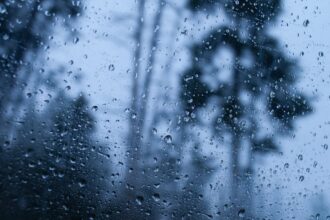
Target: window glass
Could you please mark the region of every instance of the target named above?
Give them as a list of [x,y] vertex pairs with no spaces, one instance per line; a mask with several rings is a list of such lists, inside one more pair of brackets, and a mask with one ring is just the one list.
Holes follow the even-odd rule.
[[330,100],[329,80],[330,24],[329,19],[330,1],[323,0],[307,1],[261,0],[112,0],[0,0],[0,219],[223,219],[330,219],[330,167],[329,162]]

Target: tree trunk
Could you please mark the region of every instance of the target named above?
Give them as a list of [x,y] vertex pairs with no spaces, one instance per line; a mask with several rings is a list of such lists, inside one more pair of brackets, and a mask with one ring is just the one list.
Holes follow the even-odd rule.
[[[129,122],[128,148],[128,153],[126,179],[127,183],[131,184],[135,182],[138,168],[139,154],[140,148],[139,144],[140,132],[141,132],[138,126],[137,120],[138,116],[138,105],[139,97],[138,95],[140,75],[140,60],[142,51],[141,50],[142,38],[144,26],[144,21],[143,19],[145,7],[145,0],[138,0],[138,8],[137,23],[135,29],[135,35],[134,33],[135,43],[134,56],[132,78],[131,107],[130,111],[131,111]],[[130,172],[133,168],[132,173]]]
[[240,144],[240,138],[238,134],[233,134],[232,136],[231,149],[231,176],[231,196],[232,208],[231,219],[238,219],[238,213],[240,205],[239,202],[240,202],[238,197],[239,187],[239,178],[240,174],[238,153]]
[[[233,85],[232,90],[232,104],[236,106],[232,106],[234,116],[231,120],[232,128],[231,133],[232,131],[231,150],[231,164],[232,168],[231,173],[231,201],[233,206],[232,208],[231,219],[239,219],[238,212],[241,204],[238,197],[240,184],[239,185],[240,177],[239,157],[239,153],[241,138],[241,134],[239,124],[240,115],[239,111],[241,111],[239,103],[240,79],[240,73],[238,69],[238,65],[234,63],[234,71],[232,81]],[[234,57],[236,57],[239,55],[237,50]]]
[[[140,110],[139,121],[138,119],[139,124],[139,128],[141,132],[144,132],[146,128],[145,128],[147,112],[147,106],[150,93],[150,88],[152,80],[152,76],[154,75],[154,69],[156,58],[156,49],[158,45],[158,41],[160,32],[160,24],[161,22],[164,9],[164,5],[163,1],[159,1],[158,4],[158,11],[156,14],[155,21],[152,28],[153,32],[151,39],[150,50],[149,55],[150,53],[146,66],[146,74],[142,91],[141,95],[142,97]],[[139,140],[141,147],[144,143],[140,140]]]

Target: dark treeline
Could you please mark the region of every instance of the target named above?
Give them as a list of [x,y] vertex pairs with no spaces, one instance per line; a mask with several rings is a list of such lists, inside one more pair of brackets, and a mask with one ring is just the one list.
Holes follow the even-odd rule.
[[[51,0],[15,1],[5,0],[0,2],[0,72],[0,143],[0,219],[77,219],[98,218],[101,214],[102,201],[111,193],[109,188],[111,175],[108,156],[103,145],[96,140],[93,136],[95,129],[95,120],[88,106],[88,101],[82,93],[77,97],[69,97],[59,85],[56,75],[59,75],[57,70],[47,74],[40,70],[35,68],[36,59],[43,56],[44,51],[48,50],[47,43],[52,37],[53,29],[59,22],[69,28],[73,26],[82,9],[79,1]],[[45,109],[40,110],[41,95],[45,92],[42,88],[50,89],[55,92],[54,96],[48,94],[47,100],[42,100],[45,104]],[[29,81],[35,82],[32,92],[25,92]]]

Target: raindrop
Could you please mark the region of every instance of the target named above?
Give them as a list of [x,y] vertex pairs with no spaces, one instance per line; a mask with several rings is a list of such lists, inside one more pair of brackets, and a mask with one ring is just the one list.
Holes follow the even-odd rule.
[[152,132],[155,136],[157,133],[157,129],[156,128],[152,128]]
[[7,11],[4,5],[2,4],[0,4],[0,14],[3,14],[7,12]]
[[320,218],[320,214],[318,213],[315,215],[316,219],[317,220],[321,219]]
[[69,209],[66,205],[62,205],[62,208],[66,211],[70,210]]
[[172,136],[170,135],[166,135],[164,138],[165,143],[170,144],[172,143]]
[[41,176],[43,180],[44,178],[44,180],[48,178],[48,174],[42,174]]
[[328,150],[328,144],[324,144],[323,147],[325,150]]
[[131,117],[133,118],[131,119],[136,119],[137,115],[136,113],[132,113]]
[[154,193],[152,197],[155,202],[158,202],[160,199],[160,195],[158,193]]
[[98,106],[92,106],[92,110],[95,111],[99,110],[98,109]]
[[10,141],[5,141],[3,146],[8,147],[10,145]]
[[49,17],[51,15],[49,11],[48,10],[44,12],[45,16]]
[[325,54],[321,51],[317,54],[321,57],[325,56],[323,55]]
[[142,205],[143,201],[144,201],[144,197],[142,196],[137,196],[136,199],[136,201],[138,205]]
[[114,71],[115,70],[115,66],[112,64],[111,63],[108,67],[109,71]]
[[275,92],[271,91],[270,93],[270,97],[273,98],[275,98]]
[[303,23],[303,26],[306,27],[308,26],[310,22],[309,21],[307,18]]
[[3,40],[8,40],[9,39],[9,35],[8,34],[4,34],[3,36]]
[[77,37],[76,36],[73,40],[73,43],[76,44],[79,42],[79,38]]
[[245,209],[241,208],[243,209],[241,209],[238,211],[238,215],[240,218],[244,218],[245,214]]
[[304,176],[300,176],[299,179],[300,182],[304,181]]
[[31,161],[28,165],[29,168],[35,168],[37,166],[33,163]]
[[285,163],[284,166],[285,168],[289,168],[289,163]]
[[78,183],[79,186],[81,187],[85,187],[87,182],[85,181],[87,180],[81,179]]
[[71,85],[70,87],[69,85],[64,88],[67,90],[71,90]]
[[303,160],[303,155],[299,154],[298,157],[299,160]]

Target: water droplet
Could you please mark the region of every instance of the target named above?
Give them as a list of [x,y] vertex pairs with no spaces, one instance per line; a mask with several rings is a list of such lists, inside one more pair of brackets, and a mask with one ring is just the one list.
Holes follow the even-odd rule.
[[304,181],[304,176],[300,176],[299,179],[300,182]]
[[9,35],[8,34],[4,34],[3,36],[3,40],[8,40],[9,39]]
[[92,106],[92,110],[95,111],[99,110],[98,109],[98,106]]
[[244,218],[245,214],[245,209],[243,208],[238,211],[238,215],[240,218]]
[[143,201],[144,201],[144,197],[142,196],[137,196],[136,199],[136,201],[138,205],[142,205]]
[[306,27],[308,26],[310,22],[309,21],[307,18],[303,23],[303,26]]
[[112,64],[111,63],[108,67],[109,71],[114,71],[115,70],[115,66]]
[[133,118],[131,119],[136,119],[137,115],[136,113],[132,113],[131,117]]
[[157,133],[157,129],[156,128],[152,128],[152,132],[155,136]]
[[87,180],[81,179],[78,183],[79,186],[81,187],[85,187],[87,182],[85,181]]
[[4,5],[0,3],[0,14],[3,14],[7,12],[7,11]]
[[321,51],[317,54],[321,57],[325,56],[323,55],[325,54]]
[[68,211],[69,209],[66,205],[62,205],[62,208],[65,210],[63,211]]
[[275,92],[271,91],[270,93],[270,97],[273,98],[275,97]]
[[285,163],[284,166],[285,168],[289,168],[289,163]]
[[73,43],[76,44],[79,42],[79,38],[77,37],[76,36],[73,40]]
[[160,199],[160,195],[158,193],[154,193],[152,197],[155,202],[158,202]]
[[172,136],[170,135],[166,135],[164,138],[165,143],[170,144],[172,143]]
[[298,157],[299,160],[303,160],[303,155],[299,154]]
[[69,85],[64,88],[67,90],[71,90],[71,85],[70,87]]
[[328,144],[324,144],[323,147],[325,150],[328,150]]
[[45,174],[45,173],[41,175],[42,179],[47,179],[48,178],[48,174]]

